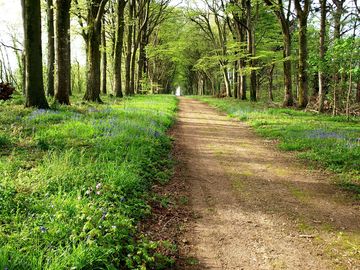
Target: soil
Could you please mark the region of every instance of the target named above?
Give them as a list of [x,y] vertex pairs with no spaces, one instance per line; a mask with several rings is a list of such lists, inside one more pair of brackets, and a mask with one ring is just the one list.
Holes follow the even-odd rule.
[[176,239],[179,249],[176,269],[360,269],[360,203],[333,184],[333,175],[317,169],[312,169],[294,157],[294,154],[282,152],[276,149],[275,143],[258,137],[246,124],[232,119],[201,102],[186,98],[180,98],[178,121],[172,133],[175,140],[176,173],[170,185],[161,192],[176,198],[177,206],[168,207],[165,214],[159,214],[157,219],[158,235],[166,234]]

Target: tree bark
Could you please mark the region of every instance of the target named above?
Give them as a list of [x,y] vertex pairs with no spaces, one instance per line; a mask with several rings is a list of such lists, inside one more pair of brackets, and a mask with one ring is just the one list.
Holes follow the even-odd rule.
[[318,100],[319,103],[318,108],[319,112],[323,112],[324,108],[325,88],[325,75],[323,69],[324,62],[325,58],[326,49],[325,45],[326,27],[326,0],[320,0],[321,11],[320,26],[320,34],[319,49],[320,65],[318,74],[319,84],[319,95]]
[[[241,100],[246,100],[247,98],[247,85],[246,76],[244,71],[246,67],[246,63],[244,59],[245,58],[241,58],[239,62],[240,72],[240,96]],[[244,27],[241,27],[239,34],[240,34],[240,41],[242,45],[245,41],[245,31]]]
[[132,94],[135,94],[135,82],[136,64],[136,57],[138,48],[138,44],[136,36],[136,27],[133,27],[133,42],[131,57],[131,62],[130,81],[130,89],[132,89]]
[[86,36],[86,45],[87,67],[87,79],[86,92],[84,96],[84,100],[96,102],[102,102],[100,98],[101,77],[100,76],[101,55],[100,51],[101,37],[101,23],[107,1],[108,0],[93,0],[89,6],[88,9],[87,23],[88,23]]
[[102,53],[101,57],[102,61],[102,67],[101,65],[102,70],[101,75],[102,76],[101,81],[101,91],[103,94],[107,94],[107,54],[106,35],[105,22],[103,19],[102,26]]
[[129,96],[130,95],[134,95],[134,89],[131,88],[131,63],[132,57],[133,37],[133,33],[134,27],[133,23],[134,15],[135,4],[134,0],[129,0],[129,22],[127,35],[127,50],[125,67],[126,71],[125,78],[126,82],[125,83],[125,95]]
[[283,29],[284,49],[283,53],[283,57],[286,59],[283,63],[284,75],[284,96],[283,105],[284,107],[293,106],[294,102],[294,100],[292,90],[292,64],[290,59],[291,55],[291,38],[289,26],[287,26],[287,27]]
[[234,63],[234,82],[233,86],[234,98],[237,99],[238,99],[239,93],[239,74],[238,70],[239,66],[238,68],[239,61],[237,59]]
[[300,0],[295,0],[295,7],[297,15],[299,26],[299,65],[298,69],[299,75],[299,82],[298,105],[299,108],[305,108],[308,103],[308,85],[307,62],[308,57],[307,40],[307,20],[310,8],[310,0],[304,0],[304,6],[302,9]]
[[63,104],[70,105],[69,94],[70,96],[71,78],[71,73],[70,68],[71,64],[70,53],[70,12],[71,0],[56,0],[56,42],[57,46],[56,51],[56,80],[55,99],[58,103]]
[[274,100],[273,95],[273,75],[275,67],[275,64],[272,64],[272,65],[269,72],[269,89],[268,94],[269,100],[273,101]]
[[226,94],[227,97],[231,97],[231,91],[230,82],[228,74],[228,68],[225,66],[222,67],[223,72],[224,82],[225,86]]
[[42,49],[41,34],[41,17],[40,0],[22,0],[23,7],[24,25],[25,52],[26,72],[26,83],[25,94],[26,96],[25,107],[36,107],[45,109],[49,108],[45,95],[43,81]]
[[117,28],[116,39],[115,50],[114,71],[114,78],[115,82],[114,91],[116,97],[123,97],[122,88],[122,58],[123,44],[125,25],[124,17],[124,13],[125,7],[127,2],[124,0],[119,0],[118,2],[117,13]]
[[54,23],[54,11],[53,0],[47,0],[47,27],[48,43],[47,47],[48,51],[48,56],[47,63],[48,67],[47,74],[47,95],[50,96],[54,96],[54,74],[55,52],[55,44]]
[[141,92],[143,90],[141,89],[142,85],[143,75],[146,74],[146,53],[145,48],[148,42],[147,33],[148,23],[146,23],[143,30],[141,31],[141,35],[139,47],[139,54],[138,67],[138,71],[137,86],[138,92]]
[[[334,15],[334,43],[341,38],[341,18],[343,11],[343,7],[345,0],[333,0],[334,5],[335,3],[336,9]],[[340,83],[340,76],[338,70],[335,70],[335,72],[333,76],[333,115],[336,115],[337,110],[338,90],[339,85],[341,89],[342,85]]]
[[255,64],[255,62],[253,58],[255,55],[254,37],[252,21],[251,14],[251,9],[252,9],[250,0],[246,0],[247,20],[247,47],[249,56],[251,59],[249,60],[250,66],[250,100],[253,101],[257,101],[256,92],[257,88],[257,84],[256,71],[254,70]]

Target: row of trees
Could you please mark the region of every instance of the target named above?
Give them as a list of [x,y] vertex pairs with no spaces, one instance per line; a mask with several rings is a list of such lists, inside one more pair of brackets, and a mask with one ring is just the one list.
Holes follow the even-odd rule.
[[[24,91],[26,98],[26,106],[30,107],[49,108],[46,95],[54,97],[55,101],[61,104],[70,104],[71,86],[71,49],[70,28],[72,20],[77,20],[79,32],[84,41],[86,53],[86,88],[84,99],[90,101],[101,102],[100,92],[107,93],[107,80],[109,67],[108,62],[109,58],[113,76],[113,92],[118,98],[124,95],[134,95],[136,91],[141,93],[143,78],[148,72],[147,57],[145,49],[156,27],[163,22],[168,14],[168,5],[170,0],[56,0],[46,0],[47,30],[48,41],[47,46],[47,73],[46,92],[44,87],[43,74],[43,62],[41,32],[41,1],[22,0],[24,29],[24,49],[25,53],[24,84]],[[123,72],[125,76],[125,83],[123,83]]]
[[[24,85],[27,106],[48,107],[46,94],[62,104],[68,104],[75,78],[71,74],[71,52],[70,35],[80,35],[83,39],[86,58],[85,90],[84,99],[101,103],[100,93],[110,93],[118,97],[149,91],[168,93],[177,86],[181,86],[184,92],[192,94],[212,94],[256,101],[262,98],[281,100],[284,106],[296,105],[301,108],[308,106],[310,100],[320,112],[331,108],[335,114],[341,110],[348,109],[351,103],[360,102],[360,60],[358,28],[360,10],[356,0],[319,0],[315,2],[304,0],[199,0],[186,8],[170,7],[170,0],[46,0],[41,7],[40,1],[22,0],[24,23],[24,38],[25,58],[23,62],[19,56],[19,69],[24,76]],[[42,60],[41,37],[41,8],[46,8],[47,42],[47,61]],[[76,68],[78,74],[82,70],[77,63]],[[44,88],[43,70],[46,72]],[[277,90],[282,87],[281,95]],[[43,61],[47,63],[43,69]]]
[[[283,88],[282,101],[284,106],[296,105],[304,109],[310,101],[316,101],[316,110],[324,111],[324,100],[327,108],[331,107],[335,113],[349,106],[351,101],[360,102],[360,75],[359,71],[360,59],[358,29],[360,11],[356,1],[336,0],[321,0],[314,2],[307,0],[293,0],[289,1],[279,0],[200,0],[198,7],[188,8],[185,12],[183,21],[190,21],[192,25],[187,28],[185,36],[191,35],[195,46],[187,49],[194,61],[188,66],[187,89],[192,93],[213,93],[243,99],[258,100],[261,93],[260,88],[268,88],[267,96],[270,100],[274,100],[274,78],[276,74],[283,78]],[[200,41],[197,35],[201,35]]]

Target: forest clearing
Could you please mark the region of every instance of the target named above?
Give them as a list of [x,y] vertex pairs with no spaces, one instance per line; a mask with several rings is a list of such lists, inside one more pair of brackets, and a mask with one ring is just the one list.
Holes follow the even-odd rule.
[[360,40],[359,36],[360,6],[357,0],[32,0],[9,1],[0,0],[0,156],[0,270],[174,269],[315,270],[360,270]]

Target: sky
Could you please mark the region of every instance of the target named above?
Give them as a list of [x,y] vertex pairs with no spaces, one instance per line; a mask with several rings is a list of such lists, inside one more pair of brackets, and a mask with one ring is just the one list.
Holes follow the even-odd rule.
[[[19,40],[22,40],[23,33],[22,26],[22,9],[20,0],[0,0],[0,42],[9,45],[13,45],[11,36],[16,35]],[[72,37],[72,55],[73,59],[77,59],[81,64],[85,64],[85,60],[83,46],[83,42],[81,37]],[[17,68],[17,63],[16,58],[14,53],[11,49],[7,49],[7,50],[12,68]],[[189,1],[195,1],[193,0],[171,0],[171,5],[178,6],[186,6]],[[43,30],[43,41],[46,42],[46,35]],[[43,26],[46,21],[43,20]],[[46,29],[45,27],[42,29]]]
[[[23,36],[22,15],[22,9],[20,0],[14,0],[10,1],[4,0],[0,0],[0,41],[8,45],[13,45],[11,35],[16,35],[21,42]],[[85,64],[85,57],[83,51],[83,41],[80,36],[74,37],[73,35],[72,40],[72,55],[73,59],[77,59],[81,64]],[[17,61],[14,53],[11,49],[7,49],[7,53],[9,54],[10,63],[13,69],[17,67]],[[45,49],[47,39],[45,23],[47,22],[43,18],[42,24],[44,25],[43,30],[43,49]],[[43,54],[44,59],[47,57]]]
[[[11,35],[16,35],[20,37],[22,36],[22,30],[21,9],[21,5],[19,0],[12,1],[0,0],[0,41],[4,43],[9,45],[13,45],[12,42]],[[11,50],[6,50],[9,54],[9,58],[12,67],[16,67],[16,60],[15,56]]]

